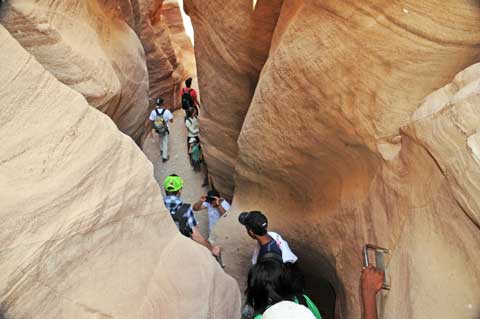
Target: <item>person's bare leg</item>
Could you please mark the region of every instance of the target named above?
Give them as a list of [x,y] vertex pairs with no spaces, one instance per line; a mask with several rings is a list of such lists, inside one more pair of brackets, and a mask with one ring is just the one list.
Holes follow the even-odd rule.
[[194,227],[192,230],[192,234],[191,239],[204,246],[211,251],[212,255],[217,256],[221,255],[220,254],[220,247],[215,245],[212,245],[209,241],[204,238],[198,229],[198,227]]

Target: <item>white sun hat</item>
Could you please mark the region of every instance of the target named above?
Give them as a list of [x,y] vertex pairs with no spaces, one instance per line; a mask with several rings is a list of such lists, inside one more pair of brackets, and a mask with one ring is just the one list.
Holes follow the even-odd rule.
[[262,318],[265,319],[316,319],[312,312],[306,307],[302,305],[289,301],[282,301],[275,304],[266,310],[263,314]]

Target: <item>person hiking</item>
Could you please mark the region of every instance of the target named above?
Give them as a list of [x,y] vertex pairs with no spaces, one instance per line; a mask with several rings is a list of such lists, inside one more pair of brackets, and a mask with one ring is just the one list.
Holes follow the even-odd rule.
[[194,138],[198,143],[199,141],[199,125],[197,113],[196,109],[194,107],[190,107],[190,108],[186,110],[187,114],[185,120],[185,125],[187,129],[187,148],[189,148],[191,139]]
[[319,319],[323,319],[317,307],[311,299],[302,291],[300,292],[296,290],[297,284],[294,282],[298,279],[293,276],[287,264],[283,263],[283,259],[276,253],[272,252],[268,252],[251,268],[248,274],[247,285],[245,293],[246,303],[251,309],[250,316],[256,319],[261,319],[263,314],[267,309],[276,304],[283,301],[290,301],[304,306],[309,309],[314,318]]
[[256,264],[258,260],[260,260],[265,253],[272,252],[281,256],[285,264],[286,263],[295,263],[298,259],[296,255],[291,250],[287,242],[277,233],[267,231],[268,225],[268,221],[265,215],[259,211],[251,211],[249,212],[242,212],[238,218],[239,222],[246,227],[247,232],[249,236],[257,241],[257,245],[252,256],[252,264]]
[[195,171],[200,172],[202,168],[203,159],[203,155],[200,143],[199,143],[198,139],[192,138],[189,141],[189,147],[188,152],[190,160],[190,162],[194,170]]
[[213,231],[215,225],[218,221],[220,217],[225,215],[230,208],[230,204],[228,201],[221,197],[219,193],[215,190],[209,190],[205,196],[200,197],[199,201],[193,205],[193,211],[199,211],[207,208],[209,223],[209,239],[211,239]]
[[165,191],[164,203],[167,209],[170,213],[178,229],[184,236],[188,237],[209,249],[213,256],[220,259],[220,247],[212,244],[202,236],[198,228],[197,223],[190,204],[186,204],[181,198],[181,194],[184,184],[182,178],[175,174],[167,176],[163,184]]
[[200,107],[200,104],[197,97],[197,93],[195,89],[191,88],[192,82],[192,78],[189,78],[185,80],[185,86],[181,91],[181,95],[182,107],[185,111],[186,112],[190,107],[194,107],[197,111],[197,114]]
[[169,109],[162,106],[165,101],[161,98],[156,99],[156,108],[150,113],[149,120],[147,124],[147,131],[150,136],[153,127],[161,139],[160,146],[160,150],[162,158],[162,163],[169,159],[168,155],[169,129],[169,123],[173,123],[173,115]]

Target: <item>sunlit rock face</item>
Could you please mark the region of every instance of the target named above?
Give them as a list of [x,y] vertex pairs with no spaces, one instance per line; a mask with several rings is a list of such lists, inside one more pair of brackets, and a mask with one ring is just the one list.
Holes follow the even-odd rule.
[[138,32],[145,51],[150,84],[149,88],[150,106],[153,109],[154,101],[157,97],[161,97],[166,101],[166,105],[172,107],[178,106],[178,97],[182,81],[186,78],[184,67],[180,62],[176,55],[176,51],[172,43],[170,30],[163,6],[165,5],[163,0],[139,0],[140,21],[141,20]]
[[110,118],[90,106],[81,94],[60,82],[14,39],[7,30],[0,26],[0,106],[0,226],[0,317],[5,318],[176,318],[236,318],[240,310],[240,294],[235,281],[225,274],[206,249],[179,234],[163,204],[160,188],[154,179],[152,165],[129,137],[119,132]]
[[225,1],[215,0],[210,1],[194,0],[185,0],[184,3],[187,14],[191,17],[195,32],[195,53],[197,61],[198,78],[204,109],[200,112],[201,128],[201,137],[204,144],[204,152],[215,187],[227,196],[232,196],[234,187],[233,179],[234,173],[234,167],[238,152],[237,139],[255,89],[260,72],[267,57],[270,46],[273,30],[279,14],[282,1],[278,0],[258,1],[256,9],[252,8],[252,2],[229,0]]
[[[240,120],[233,108],[227,116],[242,124],[238,141],[238,154],[230,163],[235,166],[235,193],[233,211],[261,209],[269,216],[271,229],[282,233],[293,245],[309,278],[309,289],[315,294],[316,277],[324,276],[335,286],[338,299],[337,315],[341,318],[360,318],[359,274],[362,264],[361,249],[368,242],[392,249],[389,266],[392,290],[380,298],[383,318],[476,318],[480,312],[480,272],[479,259],[480,237],[478,211],[480,174],[477,131],[480,127],[477,103],[479,89],[476,81],[480,78],[477,65],[457,74],[480,59],[480,8],[472,1],[376,1],[286,1],[283,5],[274,33],[267,61],[264,65],[245,118]],[[252,242],[233,216],[222,220],[216,229],[220,245],[238,244],[239,250],[224,257],[230,271],[240,280],[244,277]],[[197,52],[197,64],[211,73],[210,78],[222,77],[215,72],[216,65],[225,65],[224,60],[213,54],[203,57]],[[229,154],[230,137],[221,136],[212,124],[202,127],[204,136],[217,133],[218,154]],[[243,53],[230,50],[231,58],[224,68],[238,66]],[[230,168],[208,158],[209,170],[218,173]],[[209,112],[218,116],[221,124],[227,110],[215,107]],[[220,14],[202,17],[204,21],[226,19]],[[196,38],[202,39],[202,30],[194,24]],[[232,79],[226,86],[239,87]]]
[[81,1],[48,1],[12,0],[2,6],[0,17],[0,22],[25,49],[29,52],[50,72],[63,83],[82,94],[90,104],[110,116],[122,131],[138,141],[143,132],[143,124],[148,114],[149,98],[151,108],[155,97],[162,96],[169,104],[173,103],[173,96],[182,78],[182,67],[177,62],[174,50],[170,42],[169,31],[162,18],[162,1],[124,1],[120,0],[110,1],[93,0]]

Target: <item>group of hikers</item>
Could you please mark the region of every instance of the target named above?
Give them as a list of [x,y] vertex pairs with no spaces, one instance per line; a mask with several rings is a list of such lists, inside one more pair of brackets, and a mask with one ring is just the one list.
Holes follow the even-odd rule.
[[[198,114],[200,106],[196,90],[192,88],[192,78],[188,78],[185,82],[185,86],[181,91],[181,95],[182,107],[185,112],[185,126],[187,130],[187,149],[192,167],[195,171],[200,171],[203,158],[199,136],[199,129]],[[164,106],[164,98],[157,98],[155,102],[156,106],[150,113],[149,119],[146,123],[146,129],[148,135],[152,134],[152,128],[159,135],[160,141],[160,150],[162,158],[162,162],[166,162],[169,158],[168,153],[170,129],[170,124],[173,123],[173,115],[169,108]]]
[[[248,273],[247,286],[245,293],[245,304],[242,309],[242,317],[250,319],[274,319],[287,318],[310,319],[321,319],[322,315],[316,305],[305,292],[305,283],[303,275],[298,266],[298,257],[292,252],[287,241],[279,234],[268,230],[268,219],[262,212],[258,211],[241,212],[238,218],[239,223],[244,226],[248,236],[255,240],[256,244],[251,261],[251,267]],[[214,189],[210,190],[193,205],[184,202],[181,196],[184,185],[183,179],[175,174],[171,174],[162,182],[165,192],[164,203],[181,234],[206,247],[223,267],[220,247],[212,243],[212,235],[215,226],[221,216],[226,216],[231,204]],[[191,164],[195,170],[200,170],[201,156],[201,149],[199,136],[198,111],[200,106],[196,91],[191,88],[192,78],[185,80],[185,88],[181,90],[182,102],[182,107],[185,111],[185,126],[187,130],[187,146]],[[384,276],[383,272],[372,266],[362,268],[361,281],[364,319],[377,319],[376,302],[376,295],[382,287]],[[169,109],[163,107],[164,100],[159,97],[156,101],[157,107],[150,113],[147,130],[151,133],[152,127],[158,133],[161,139],[161,153],[163,162],[168,160],[169,123],[173,122],[173,115]],[[194,211],[200,211],[206,209],[208,212],[208,239],[203,236],[199,230]]]
[[[247,288],[245,292],[246,302],[242,309],[242,318],[257,319],[274,319],[287,318],[310,319],[322,319],[322,315],[316,305],[305,292],[305,284],[303,275],[297,265],[298,257],[292,252],[287,241],[279,234],[268,230],[268,219],[262,212],[258,211],[241,212],[238,218],[239,223],[244,226],[248,236],[255,240],[256,244],[251,261],[252,266],[249,271],[247,281]],[[163,185],[165,190],[164,202],[181,234],[206,247],[223,267],[220,247],[212,243],[211,236],[215,226],[221,216],[225,216],[230,208],[230,203],[219,195],[218,191],[212,190],[192,205],[184,202],[181,196],[184,183],[182,178],[174,173],[165,178]],[[372,266],[362,268],[362,294],[365,319],[377,319],[376,302],[376,295],[382,286],[384,273]],[[205,239],[199,231],[194,211],[208,209],[209,227],[209,239]]]

